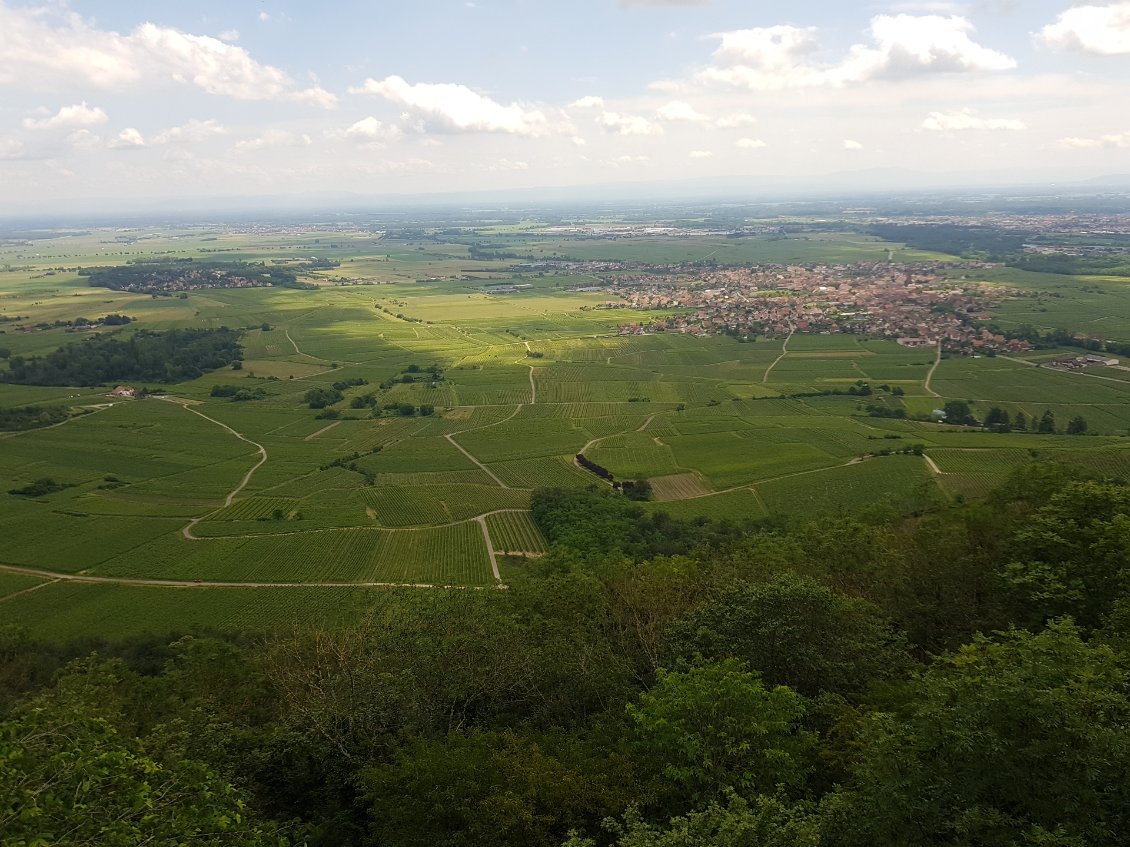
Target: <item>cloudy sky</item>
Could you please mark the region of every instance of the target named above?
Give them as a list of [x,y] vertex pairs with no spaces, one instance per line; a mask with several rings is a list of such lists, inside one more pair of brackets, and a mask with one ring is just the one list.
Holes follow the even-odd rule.
[[831,172],[896,167],[936,174],[1038,171],[1052,178],[1130,172],[1130,1],[1006,0],[848,4],[831,0],[570,0],[420,0],[410,3],[340,0],[322,7],[286,0],[202,0],[174,5],[125,0],[0,0],[0,206],[9,210],[72,199],[285,194],[318,192],[417,193],[742,176],[807,177]]

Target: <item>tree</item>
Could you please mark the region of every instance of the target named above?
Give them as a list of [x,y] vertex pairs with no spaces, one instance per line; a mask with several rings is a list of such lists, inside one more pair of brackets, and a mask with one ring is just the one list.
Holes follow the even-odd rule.
[[167,756],[151,758],[136,741],[121,736],[106,719],[93,716],[80,706],[38,700],[18,710],[0,725],[0,831],[5,845],[56,844],[125,847],[141,844],[176,847],[188,843],[203,845],[285,845],[288,841],[251,820],[236,790],[198,761]]
[[1004,410],[995,406],[990,409],[985,418],[984,423],[984,427],[1000,432],[1007,432],[1011,429],[1009,414]]
[[767,685],[787,685],[808,697],[826,691],[844,694],[863,692],[871,679],[892,677],[905,670],[909,662],[902,642],[880,611],[868,602],[840,594],[813,579],[786,572],[760,584],[738,583],[727,587],[671,625],[664,641],[667,655],[688,660],[697,655],[712,661],[732,657],[745,661],[752,670],[759,672]]
[[902,847],[906,845],[1094,845],[1118,843],[1130,828],[1130,735],[1125,728],[1130,718],[1130,689],[1124,664],[1110,648],[1084,642],[1071,622],[1061,622],[1038,634],[1012,630],[996,640],[981,636],[957,652],[940,657],[908,687],[901,711],[867,717],[859,741],[861,753],[851,783],[828,799],[826,833],[828,847]]
[[768,688],[740,661],[732,658],[675,671],[659,669],[655,686],[627,707],[640,753],[676,791],[676,803],[692,800],[695,805],[721,797],[728,788],[745,793],[773,793],[778,786],[797,787],[807,775],[813,738],[799,727],[805,712],[804,698],[785,686]]
[[1069,421],[1066,428],[1066,434],[1071,435],[1081,435],[1086,434],[1088,427],[1087,421],[1081,416],[1076,416]]
[[531,738],[512,732],[455,733],[438,740],[418,739],[398,751],[393,762],[363,770],[361,780],[371,811],[371,827],[377,843],[408,847],[459,847],[470,844],[522,847],[557,847],[570,829],[583,825],[591,817],[612,811],[611,802],[624,801],[623,795],[597,774],[572,767]]
[[1016,592],[1019,607],[1016,612],[1018,623],[1040,625],[1048,618],[1070,614],[1083,626],[1096,626],[1115,601],[1127,591],[1123,575],[1130,567],[1130,488],[1116,483],[1089,481],[1069,482],[1050,496],[1045,504],[1031,513],[1011,535],[1008,547],[1010,558],[1000,571]]
[[1026,431],[1028,427],[1028,420],[1023,411],[1018,410],[1013,417],[1013,429],[1020,431]]
[[1041,417],[1037,426],[1037,432],[1045,434],[1055,434],[1056,430],[1056,423],[1054,415],[1050,410],[1046,410]]
[[951,424],[970,424],[975,423],[969,403],[961,400],[950,400],[945,403],[943,407],[946,416],[945,422]]
[[[792,806],[778,799],[766,796],[756,796],[751,801],[729,792],[725,805],[714,801],[705,808],[672,819],[665,824],[651,824],[644,821],[637,809],[629,809],[622,821],[605,821],[604,828],[616,837],[615,847],[748,847],[816,847],[820,844],[819,821],[805,806]],[[562,847],[596,847],[596,841],[574,834]]]

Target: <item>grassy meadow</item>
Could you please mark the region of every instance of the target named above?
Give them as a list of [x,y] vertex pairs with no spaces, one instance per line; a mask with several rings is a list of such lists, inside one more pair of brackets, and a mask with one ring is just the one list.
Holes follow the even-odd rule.
[[[650,479],[657,496],[643,507],[684,518],[787,519],[864,510],[913,511],[953,499],[981,496],[1022,463],[1056,458],[1115,477],[1130,477],[1130,372],[1107,368],[1069,374],[1038,366],[1040,357],[942,358],[933,374],[934,352],[856,336],[794,336],[782,359],[782,340],[675,335],[617,336],[617,325],[657,314],[598,309],[614,295],[574,289],[599,284],[592,276],[508,270],[516,260],[472,258],[465,242],[392,238],[371,230],[251,231],[187,228],[61,233],[41,240],[0,244],[0,347],[19,356],[43,355],[82,337],[54,327],[23,332],[20,326],[120,313],[137,319],[121,331],[245,326],[243,366],[167,387],[167,399],[110,398],[107,389],[0,385],[0,406],[63,405],[86,412],[48,429],[0,434],[0,617],[53,637],[162,631],[195,624],[266,629],[299,615],[343,619],[363,613],[367,595],[394,586],[484,589],[547,546],[527,512],[535,488],[606,485],[573,461],[580,450],[621,479]],[[526,257],[639,261],[798,262],[938,259],[851,233],[780,239],[702,236],[573,239],[530,225],[478,230],[474,239]],[[152,257],[289,261],[312,256],[341,263],[317,275],[318,290],[222,289],[164,297],[91,288],[75,269]],[[1082,329],[1101,323],[1111,339],[1130,340],[1130,290],[1117,281],[985,270],[983,280],[1040,294],[1002,302],[999,323]],[[1088,436],[1008,434],[866,415],[861,397],[811,395],[859,382],[903,388],[903,396],[881,395],[888,406],[926,415],[949,399],[968,400],[980,417],[993,405],[1034,419],[1051,410],[1061,428],[1075,415],[1088,419]],[[334,418],[322,418],[303,401],[306,391],[352,380]],[[68,487],[39,498],[6,493],[47,477]],[[239,403],[210,393],[217,384],[261,390],[262,399]],[[377,417],[351,403],[369,394],[386,411]],[[515,293],[486,293],[500,281],[531,286]],[[435,366],[441,377],[391,383]],[[400,414],[399,407],[433,407],[434,414]]]

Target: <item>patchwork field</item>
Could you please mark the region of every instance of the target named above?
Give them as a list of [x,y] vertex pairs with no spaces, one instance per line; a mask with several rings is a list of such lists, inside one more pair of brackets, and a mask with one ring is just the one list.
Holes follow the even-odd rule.
[[[1023,463],[1056,458],[1110,476],[1130,478],[1130,373],[1108,367],[1067,374],[1021,358],[943,358],[873,338],[797,334],[752,340],[673,333],[620,336],[619,325],[650,320],[656,313],[611,307],[598,275],[514,269],[512,260],[470,258],[467,245],[436,238],[425,243],[359,230],[320,246],[308,234],[184,228],[117,243],[103,230],[0,245],[0,346],[11,356],[41,356],[80,338],[53,322],[120,312],[137,320],[121,331],[245,327],[243,365],[165,387],[169,399],[107,397],[110,387],[0,385],[0,406],[56,405],[84,412],[50,428],[0,434],[0,617],[54,637],[170,630],[200,624],[253,630],[281,626],[300,615],[342,620],[360,614],[375,591],[496,587],[499,557],[537,557],[548,548],[527,510],[536,488],[609,486],[575,459],[579,453],[620,480],[649,480],[653,496],[642,509],[738,522],[856,512],[914,512],[953,498],[982,496]],[[936,259],[891,245],[828,233],[809,239],[573,239],[533,229],[508,232],[504,247],[544,258],[665,262],[713,256],[719,262],[882,261],[894,249],[909,258]],[[92,288],[73,269],[161,255],[198,259],[221,247],[235,257],[267,262],[317,254],[341,264],[316,275],[317,289],[204,289],[169,297]],[[980,418],[994,405],[1033,420],[1051,411],[1061,432],[1072,417],[1086,417],[1089,435],[1001,433],[868,414],[867,404],[926,416],[948,400],[966,400]],[[1076,314],[1068,281],[1010,271],[1006,280],[986,271],[987,281],[1058,291],[1050,321],[1125,321],[1130,341],[1130,295],[1110,283],[1080,294]],[[306,394],[338,384],[342,397],[326,410],[311,409]],[[1001,320],[1028,321],[1024,303],[1004,301]],[[57,484],[45,494],[14,494],[44,479]],[[258,398],[238,402],[221,395],[231,385]],[[868,398],[839,393],[863,383],[877,388]]]

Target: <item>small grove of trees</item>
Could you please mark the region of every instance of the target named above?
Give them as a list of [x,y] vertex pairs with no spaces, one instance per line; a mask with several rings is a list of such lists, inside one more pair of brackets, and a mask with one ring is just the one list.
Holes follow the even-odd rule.
[[225,384],[218,384],[213,386],[210,392],[210,396],[218,398],[227,398],[234,402],[244,402],[265,399],[267,395],[266,391],[261,387],[247,388]]
[[73,484],[62,483],[58,482],[51,478],[42,478],[22,487],[8,490],[9,495],[37,498],[62,491],[73,486]]
[[0,431],[18,431],[39,428],[53,425],[66,420],[70,416],[67,407],[61,406],[28,406],[24,407],[0,407]]
[[312,388],[305,392],[304,397],[304,402],[312,409],[322,409],[341,401],[343,397],[342,391],[335,388],[330,389],[326,388]]
[[631,500],[644,501],[650,499],[652,490],[650,482],[644,479],[617,481],[611,471],[587,458],[583,453],[579,453],[574,457],[580,466],[609,482],[615,490],[619,491]]

